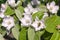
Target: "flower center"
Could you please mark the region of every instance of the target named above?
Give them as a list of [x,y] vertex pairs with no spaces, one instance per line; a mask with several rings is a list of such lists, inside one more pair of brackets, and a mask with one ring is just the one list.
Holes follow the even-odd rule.
[[54,7],[50,7],[50,10],[54,9],[52,8]]
[[10,21],[6,23],[9,25],[12,23]]
[[30,21],[28,20],[26,20],[26,23],[30,23]]
[[41,24],[41,23],[39,21],[38,26],[39,28]]

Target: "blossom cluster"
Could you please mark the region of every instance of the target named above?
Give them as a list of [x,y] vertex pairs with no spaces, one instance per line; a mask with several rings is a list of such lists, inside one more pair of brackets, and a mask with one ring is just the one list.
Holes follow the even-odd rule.
[[[15,28],[16,24],[18,24],[19,27],[22,27],[19,30],[21,30],[22,28],[28,28],[29,29],[31,27],[32,29],[34,29],[35,32],[40,31],[43,29],[47,30],[48,32],[51,32],[45,28],[47,28],[48,25],[51,25],[49,24],[50,22],[49,21],[51,20],[48,21],[47,22],[49,22],[49,23],[45,24],[45,22],[47,18],[52,17],[51,19],[53,19],[52,21],[56,22],[56,20],[53,19],[52,15],[56,15],[58,12],[59,11],[59,6],[58,5],[56,5],[55,1],[51,1],[51,2],[46,3],[46,5],[44,5],[40,2],[40,0],[33,0],[27,3],[26,5],[24,5],[25,4],[24,2],[25,2],[26,0],[24,1],[23,0],[18,0],[16,1],[16,0],[7,0],[6,3],[3,3],[1,4],[1,8],[0,8],[0,19],[2,19],[2,22],[0,23],[1,24],[1,27],[4,27],[6,30],[10,31],[13,30],[13,28]],[[8,12],[8,15],[5,14]],[[16,14],[16,10],[18,10]],[[9,15],[9,13],[12,15]],[[43,0],[43,2],[45,1]],[[44,9],[46,9],[45,11]],[[56,19],[58,18],[56,17]],[[53,25],[55,25],[54,23]],[[11,8],[9,9],[9,8]],[[43,9],[41,10],[41,9]],[[59,25],[57,24],[57,25]],[[20,7],[21,7],[21,8]],[[19,9],[20,8],[20,9]],[[8,10],[7,9],[8,9]],[[23,11],[22,10],[23,10]],[[22,12],[21,12],[22,11]],[[40,12],[41,12],[41,13]],[[12,13],[12,14],[11,13]],[[20,15],[20,16],[19,16]],[[21,18],[20,17],[21,17]],[[34,17],[34,18],[33,18]],[[60,22],[59,23],[60,23]],[[48,25],[47,24],[48,24]],[[47,26],[46,25],[47,25]]]
[[36,15],[36,17],[34,22],[32,22],[32,15],[39,11],[41,9],[35,8],[33,8],[31,4],[28,4],[26,8],[24,8],[25,13],[23,13],[24,16],[21,20],[21,25],[23,26],[27,26],[27,27],[31,26],[35,28],[36,31],[40,30],[44,28],[45,28],[45,27],[44,23],[40,20],[39,19]]
[[[39,11],[40,11],[39,7],[37,7],[33,8],[32,5],[39,5],[40,3],[40,1],[36,0],[32,0],[31,3],[28,4],[27,7],[24,8],[24,14],[23,12],[24,17],[20,19],[22,27],[23,26],[28,26],[26,27],[31,26],[33,26],[37,32],[37,30],[40,30],[42,29],[45,28],[44,22],[42,21],[47,15],[48,17],[48,13],[46,12],[45,12],[43,17],[42,20],[38,20],[40,19],[36,16],[35,20],[36,21],[32,22],[32,15]],[[19,5],[18,4],[21,2],[19,1],[18,0],[16,4],[15,1],[16,0],[6,0],[8,1],[4,4],[1,4],[1,6],[0,17],[3,18],[2,26],[6,27],[8,31],[9,29],[10,31],[10,28],[14,26],[14,21],[13,17],[7,16],[9,15],[5,16],[4,13],[5,12],[7,7],[6,3],[8,2],[8,3],[11,7],[15,7]],[[48,10],[48,11],[52,13],[52,14],[57,13],[58,9],[59,11],[59,6],[55,5],[55,2],[53,0],[51,3],[47,3],[46,7]],[[36,3],[35,4],[35,2],[36,2]]]

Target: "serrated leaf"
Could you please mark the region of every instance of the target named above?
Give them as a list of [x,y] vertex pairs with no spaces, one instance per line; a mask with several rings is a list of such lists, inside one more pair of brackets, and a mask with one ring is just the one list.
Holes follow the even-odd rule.
[[46,27],[46,31],[50,32],[51,33],[55,32],[56,30],[56,26],[59,25],[60,25],[60,17],[59,16],[55,16],[54,14],[54,16],[46,18],[45,23]]
[[20,40],[27,40],[27,29],[26,28],[22,28],[20,32],[19,39]]
[[57,32],[54,32],[50,40],[59,40],[60,36],[60,34],[57,30]]
[[29,27],[28,32],[28,40],[34,40],[35,33],[34,29],[33,29]]
[[0,40],[4,40],[3,36],[0,34]]
[[12,33],[14,37],[18,40],[19,34],[19,25],[17,23],[16,26],[12,29]]
[[32,15],[33,20],[35,20],[36,16],[40,19],[42,18],[44,14],[42,13],[44,12],[38,12]]
[[14,14],[14,10],[8,6],[7,7],[7,8],[5,12],[5,15],[10,15]]
[[15,10],[15,13],[19,20],[22,18],[22,14],[19,10]]
[[41,37],[45,31],[45,30],[41,31],[38,31],[36,32],[34,40],[41,40]]

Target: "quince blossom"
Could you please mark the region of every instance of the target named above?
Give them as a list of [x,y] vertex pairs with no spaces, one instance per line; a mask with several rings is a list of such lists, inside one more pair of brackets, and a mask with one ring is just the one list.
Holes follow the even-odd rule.
[[21,2],[18,0],[16,4],[15,1],[16,0],[7,0],[8,4],[12,7],[15,7]]
[[31,25],[32,21],[32,19],[30,15],[26,15],[26,13],[22,19],[20,19],[22,27],[23,26],[27,26],[27,27]]
[[5,14],[4,16],[4,12],[6,11],[6,4],[1,4],[0,16],[2,18],[4,18]]
[[3,18],[4,18],[5,14],[4,16],[4,13],[0,12],[0,17]]
[[39,11],[39,8],[33,8],[31,4],[28,4],[26,8],[24,8],[25,13],[30,15],[31,13],[35,13]]
[[14,22],[14,18],[9,16],[8,16],[4,18],[2,24],[2,26],[6,27],[7,30],[9,30],[15,25]]
[[50,12],[54,14],[55,12],[56,14],[59,9],[59,6],[55,5],[55,2],[53,1],[49,4],[48,2],[47,4],[47,8],[49,11]]
[[41,30],[41,29],[45,28],[45,26],[43,22],[36,17],[35,21],[32,23],[33,28],[35,28],[35,31]]
[[4,13],[6,9],[6,4],[1,4],[1,12]]

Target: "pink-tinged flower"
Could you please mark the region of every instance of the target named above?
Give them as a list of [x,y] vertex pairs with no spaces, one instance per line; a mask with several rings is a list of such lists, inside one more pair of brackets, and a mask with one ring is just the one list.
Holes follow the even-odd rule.
[[44,28],[45,28],[45,26],[43,22],[36,17],[35,21],[32,23],[32,26],[35,30],[36,31],[40,30]]
[[3,14],[6,10],[7,6],[6,4],[1,4],[1,11]]
[[49,4],[48,2],[47,4],[47,8],[50,12],[54,14],[55,12],[56,14],[59,9],[59,6],[55,5],[55,2],[53,1]]
[[30,15],[26,15],[26,13],[22,19],[20,19],[21,23],[22,26],[26,26],[27,27],[31,25],[32,21],[32,19]]
[[5,14],[4,16],[4,13],[0,12],[0,17],[3,18],[4,18]]
[[4,18],[2,24],[2,26],[6,27],[7,30],[9,30],[15,25],[14,22],[14,18],[9,16],[8,16]]

